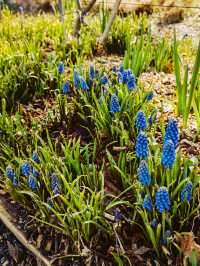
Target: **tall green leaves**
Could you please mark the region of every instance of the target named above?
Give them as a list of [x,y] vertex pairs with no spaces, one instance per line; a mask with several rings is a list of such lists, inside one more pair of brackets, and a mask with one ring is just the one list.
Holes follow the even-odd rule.
[[[198,121],[199,117],[198,101],[196,101],[196,97],[198,97],[199,93],[199,80],[200,58],[200,41],[199,43],[194,66],[192,70],[192,73],[191,80],[189,80],[189,70],[188,66],[185,66],[184,71],[181,68],[181,60],[179,56],[178,49],[178,44],[176,38],[176,34],[174,31],[173,57],[174,63],[174,67],[176,79],[177,95],[177,112],[178,114],[183,116],[184,125],[186,128],[191,108],[195,113]],[[183,76],[183,80],[181,79],[182,73],[183,72],[184,72]],[[197,92],[195,92],[195,89],[197,89]]]

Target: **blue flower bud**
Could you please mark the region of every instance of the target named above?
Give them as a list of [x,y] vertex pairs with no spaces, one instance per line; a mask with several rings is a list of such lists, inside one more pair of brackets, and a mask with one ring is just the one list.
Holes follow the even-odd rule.
[[129,77],[128,76],[127,82],[127,86],[129,91],[131,91],[135,89],[136,87],[136,83],[135,76],[133,75]]
[[6,169],[6,175],[10,180],[12,182],[13,186],[17,186],[18,182],[18,180],[14,171],[12,167],[10,166],[9,165]]
[[163,245],[167,245],[170,237],[171,237],[171,232],[172,231],[168,230],[164,233],[164,235],[161,240],[161,242]]
[[28,187],[32,189],[33,190],[37,189],[37,179],[31,175],[30,175],[28,179]]
[[156,204],[155,202],[157,210],[161,213],[163,213],[165,211],[169,211],[171,205],[168,191],[166,187],[161,187],[157,190],[156,195]]
[[121,65],[119,69],[119,72],[122,72],[120,73],[124,72],[124,67]]
[[64,63],[62,61],[58,66],[58,72],[61,74],[65,73],[64,72]]
[[151,101],[152,100],[154,96],[154,92],[153,91],[149,92],[146,96],[146,100],[148,101]]
[[164,167],[165,168],[172,168],[174,164],[176,156],[176,153],[174,143],[173,144],[172,140],[169,140],[165,142],[163,148],[162,157],[162,161],[161,159],[162,164]]
[[53,207],[53,200],[49,197],[47,198],[48,210],[50,211]]
[[144,132],[140,131],[140,132],[137,137],[136,142],[135,148],[136,150],[136,156],[141,159],[146,159],[148,156],[148,141],[147,137]]
[[148,166],[145,160],[142,160],[140,163],[138,170],[139,179],[140,183],[144,186],[146,186],[150,185],[151,181],[151,178],[149,174],[148,167]]
[[174,144],[175,148],[177,146],[179,139],[179,131],[178,127],[177,120],[173,118],[169,119],[166,129],[165,133],[164,142],[167,142],[168,140],[172,140]]
[[109,84],[109,80],[106,74],[105,74],[101,77],[100,81],[102,85],[106,85]]
[[127,75],[128,79],[132,78],[132,77],[136,78],[135,77],[131,69],[128,69],[127,71]]
[[120,107],[118,99],[119,98],[115,95],[117,94],[113,94],[111,97],[110,102],[110,112],[113,113],[120,112]]
[[90,65],[89,72],[89,77],[92,81],[95,77],[95,69],[93,65]]
[[51,186],[52,190],[55,195],[56,196],[60,194],[60,185],[61,187],[59,180],[57,176],[53,173],[51,176]]
[[191,181],[189,181],[182,190],[181,193],[181,200],[182,202],[187,201],[189,202],[192,198],[192,193],[193,185]]
[[152,211],[153,207],[152,200],[150,196],[148,195],[146,195],[143,202],[143,208],[150,212]]
[[37,152],[33,152],[32,156],[32,160],[37,163],[40,163],[40,159],[38,153]]
[[29,177],[29,176],[31,172],[31,166],[29,162],[24,162],[21,167],[21,172],[23,176],[28,177]]
[[79,78],[79,80],[81,89],[85,90],[83,91],[89,90],[89,88],[85,80],[81,75]]
[[66,81],[63,85],[63,86],[62,90],[63,94],[67,94],[68,93],[70,89],[70,85],[68,81]]
[[115,215],[115,221],[118,222],[122,219],[122,214],[119,208],[116,208],[115,213],[114,217]]
[[79,86],[79,75],[77,71],[75,70],[74,69],[73,78],[74,86],[77,90]]
[[155,217],[151,222],[151,226],[154,228],[156,228],[158,224],[157,220],[156,219]]
[[117,73],[117,67],[115,66],[113,66],[112,71],[115,73]]
[[151,124],[152,126],[153,122],[154,124],[157,118],[157,109],[154,109],[151,113],[149,117],[148,118],[148,122],[150,126]]
[[147,128],[147,123],[145,114],[141,111],[140,110],[137,114],[136,119],[136,128],[139,130],[143,130]]

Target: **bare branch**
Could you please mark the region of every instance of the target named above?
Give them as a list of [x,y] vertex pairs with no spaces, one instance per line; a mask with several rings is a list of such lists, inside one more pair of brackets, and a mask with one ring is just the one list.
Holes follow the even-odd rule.
[[109,20],[103,33],[101,37],[100,38],[99,42],[102,44],[104,44],[106,40],[108,37],[108,35],[114,20],[117,14],[119,7],[121,3],[121,0],[116,0],[116,1],[111,14]]
[[87,13],[90,11],[96,2],[96,0],[91,0],[86,7],[82,8],[81,8],[79,0],[76,0],[78,10],[77,11],[77,15],[74,26],[74,31],[73,35],[76,37],[80,36],[79,35],[80,30],[83,18],[86,14]]

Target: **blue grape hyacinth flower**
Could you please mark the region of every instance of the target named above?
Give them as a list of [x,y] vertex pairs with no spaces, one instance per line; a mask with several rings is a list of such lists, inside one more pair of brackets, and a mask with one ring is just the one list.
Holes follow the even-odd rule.
[[37,152],[33,152],[32,156],[32,160],[37,163],[40,163],[40,159],[38,153]]
[[14,171],[12,167],[10,166],[9,165],[6,169],[6,175],[10,180],[14,186],[17,186],[18,182],[18,180]]
[[28,179],[28,187],[32,189],[33,190],[37,189],[37,180],[34,176],[30,175]]
[[172,231],[168,230],[166,231],[165,231],[164,235],[161,240],[161,244],[166,245],[168,244],[169,239],[171,236],[171,232]]
[[159,212],[162,213],[165,211],[169,211],[171,205],[168,191],[166,187],[160,187],[157,191],[155,196],[156,200],[156,207]]
[[60,188],[61,186],[58,178],[56,174],[53,173],[51,176],[51,186],[52,190],[55,195],[56,196],[60,194]]
[[62,90],[63,94],[67,94],[68,93],[70,89],[70,85],[68,81],[66,81],[63,85]]
[[138,170],[138,174],[140,183],[144,186],[146,186],[150,185],[151,181],[151,176],[149,174],[147,162],[144,160],[143,159],[140,163]]
[[110,111],[111,113],[115,113],[120,112],[120,106],[117,95],[116,94],[112,94],[114,95],[111,95],[110,104]]
[[28,177],[29,177],[29,176],[31,172],[31,166],[29,162],[24,162],[21,167],[21,172],[23,176]]
[[176,147],[178,143],[179,139],[179,132],[177,120],[173,118],[169,119],[165,132],[164,142],[167,142],[168,140],[172,140],[175,146]]
[[118,222],[122,219],[122,214],[119,208],[116,208],[114,213],[115,221]]
[[139,111],[136,116],[136,121],[135,125],[138,130],[143,130],[147,128],[147,123],[145,114],[141,111]]
[[172,168],[174,164],[176,157],[176,152],[174,144],[172,141],[173,140],[169,140],[165,142],[163,146],[162,157],[161,161],[163,166],[165,167],[163,168]]
[[152,100],[154,96],[154,92],[153,91],[149,92],[146,96],[146,100],[148,101],[151,101]]
[[136,156],[141,159],[146,159],[148,156],[148,139],[146,135],[143,131],[140,131],[140,132],[137,137],[136,142],[135,148],[136,152]]
[[124,72],[124,68],[122,64],[119,69],[119,72],[122,72],[120,73]]
[[189,202],[192,198],[192,193],[193,185],[191,181],[189,181],[184,187],[181,192],[181,200],[182,202],[187,201]]
[[60,62],[58,66],[58,72],[61,74],[65,73],[64,72],[64,63],[62,62]]
[[109,84],[109,80],[106,74],[105,74],[101,77],[100,81],[102,85],[106,85]]
[[132,76],[133,77],[135,78],[135,77],[131,69],[128,69],[127,72],[127,76],[129,80]]
[[150,212],[152,211],[153,207],[153,205],[151,197],[148,195],[146,195],[143,202],[143,205],[142,205],[144,209],[145,209]]
[[118,71],[116,66],[113,66],[112,70],[114,73],[118,73],[116,72]]
[[81,75],[79,78],[79,80],[81,89],[85,91],[89,90],[89,88],[85,80]]
[[131,75],[129,78],[128,76],[127,85],[129,91],[133,91],[136,87],[136,80],[134,75]]
[[156,122],[157,116],[157,109],[155,109],[151,112],[150,116],[149,116],[147,121],[150,126],[154,123]]
[[79,75],[77,71],[75,70],[74,69],[73,78],[74,86],[77,90],[79,86]]
[[89,76],[90,80],[93,80],[95,77],[95,70],[94,65],[90,65],[89,70]]
[[154,228],[156,228],[158,224],[158,222],[156,218],[153,218],[152,222],[151,220],[151,226]]

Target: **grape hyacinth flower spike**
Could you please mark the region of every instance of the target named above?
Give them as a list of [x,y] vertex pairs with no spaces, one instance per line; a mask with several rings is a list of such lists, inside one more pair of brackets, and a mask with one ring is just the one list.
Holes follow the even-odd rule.
[[75,70],[74,69],[73,78],[74,86],[77,90],[79,86],[79,75],[77,71]]
[[17,186],[18,182],[16,175],[12,167],[10,166],[9,165],[6,169],[6,175],[10,180],[14,186]]
[[108,85],[109,84],[109,80],[106,74],[105,74],[101,77],[100,81],[102,85]]
[[53,192],[55,196],[58,196],[60,193],[60,183],[57,176],[55,176],[57,175],[53,173],[51,176],[51,187]]
[[127,85],[129,91],[133,91],[136,87],[136,83],[135,76],[132,74],[129,78],[128,76]]
[[62,61],[60,64],[59,62],[58,68],[58,72],[61,74],[65,73],[64,72],[64,63]]
[[151,101],[152,100],[154,96],[154,92],[153,91],[149,92],[146,96],[146,100],[148,101]]
[[81,75],[79,78],[79,80],[81,89],[85,91],[89,90],[89,88],[85,80]]
[[166,141],[171,140],[173,141],[175,147],[177,146],[179,139],[179,132],[177,120],[173,118],[172,118],[170,119],[169,119],[166,129],[165,133],[164,142],[168,142]]
[[152,200],[150,196],[148,195],[146,195],[143,202],[143,205],[142,205],[144,209],[145,209],[150,212],[152,211],[153,207]]
[[89,70],[89,77],[92,81],[95,77],[95,70],[94,65],[90,65]]
[[67,94],[68,93],[70,89],[70,85],[68,81],[66,81],[63,85],[63,86],[62,90],[63,94]]
[[111,113],[115,113],[120,112],[120,107],[117,95],[116,94],[112,94],[111,96],[110,103],[110,111]]
[[163,166],[165,167],[163,168],[172,168],[174,164],[176,157],[176,153],[174,143],[171,141],[173,140],[169,140],[164,143],[162,154],[162,157],[161,161]]
[[37,180],[34,176],[30,175],[28,179],[28,187],[33,190],[37,189]]
[[136,152],[136,156],[141,159],[146,159],[148,156],[148,139],[146,135],[143,131],[140,131],[140,132],[137,137],[136,142],[135,148]]
[[40,159],[38,153],[37,152],[33,152],[32,156],[32,160],[37,163],[40,163]]
[[181,200],[182,202],[187,201],[189,202],[192,198],[192,191],[193,185],[191,181],[189,181],[184,187],[181,192],[181,196],[180,194]]
[[169,211],[171,205],[168,191],[166,187],[161,187],[157,190],[156,195],[156,207],[159,212],[162,213],[165,211]]
[[23,176],[28,177],[29,177],[29,176],[31,172],[31,166],[29,162],[24,162],[21,167],[21,172]]
[[150,185],[151,181],[151,178],[149,174],[147,162],[144,160],[143,159],[140,163],[138,170],[138,174],[140,183],[144,186],[146,186]]
[[154,122],[155,124],[155,122],[157,118],[157,109],[155,109],[151,112],[150,117],[149,115],[147,122],[148,120],[148,124],[151,126]]
[[139,130],[143,130],[147,128],[147,123],[145,115],[142,111],[139,111],[136,116],[136,128]]

